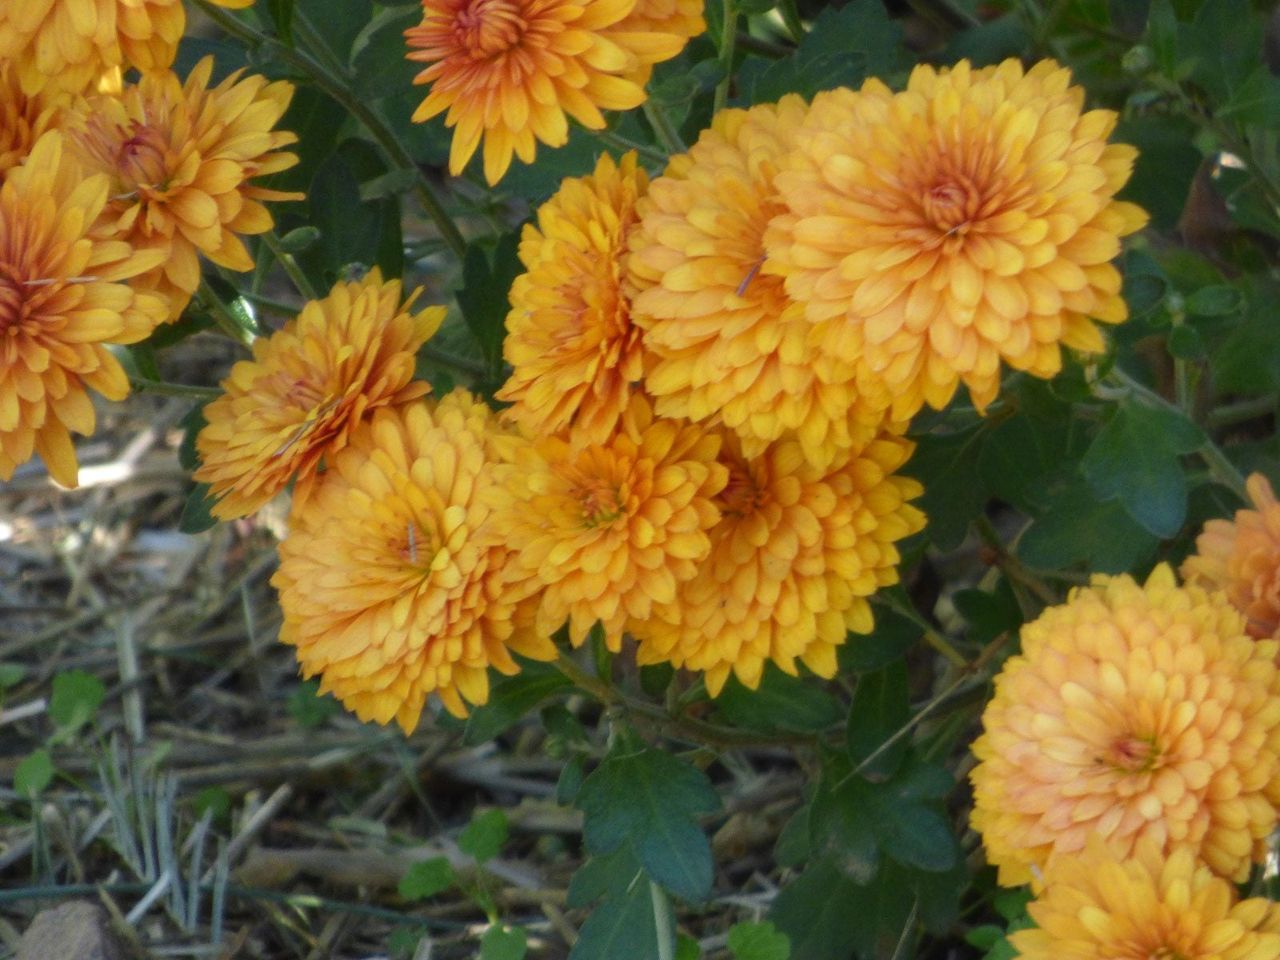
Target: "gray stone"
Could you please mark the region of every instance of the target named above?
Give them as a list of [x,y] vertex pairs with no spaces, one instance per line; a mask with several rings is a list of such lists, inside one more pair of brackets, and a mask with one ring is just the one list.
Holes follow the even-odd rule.
[[71,901],[38,913],[22,938],[16,960],[121,960],[123,953],[115,936],[110,928],[106,911],[91,901]]

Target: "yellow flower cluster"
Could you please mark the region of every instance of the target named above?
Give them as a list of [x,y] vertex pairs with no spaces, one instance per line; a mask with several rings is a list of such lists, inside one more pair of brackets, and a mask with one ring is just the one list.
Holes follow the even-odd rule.
[[[1260,636],[1245,617],[1258,597],[1239,589],[1238,568],[1259,572],[1268,560],[1267,583],[1275,581],[1275,564],[1256,512],[1240,511],[1236,538],[1229,523],[1212,521],[1200,541],[1205,556],[1187,560],[1192,582],[1179,586],[1171,567],[1161,564],[1142,585],[1127,576],[1101,576],[1022,629],[1022,651],[1005,663],[983,717],[983,732],[972,748],[979,761],[971,774],[975,801],[971,819],[1003,884],[1032,883],[1038,897],[1028,909],[1038,928],[1013,933],[1011,944],[1027,958],[1280,958],[1280,913],[1266,900],[1239,901],[1232,883],[1246,880],[1252,865],[1263,861],[1280,812],[1280,641]],[[1267,483],[1255,475],[1249,487],[1261,510],[1274,505]]]
[[[212,86],[213,60],[205,58],[182,83],[169,69],[186,22],[181,0],[27,0],[0,4],[0,480],[8,480],[22,463],[39,454],[56,482],[75,487],[79,468],[70,435],[91,433],[96,422],[89,390],[118,401],[130,391],[128,379],[107,345],[141,342],[159,324],[179,318],[200,282],[199,254],[221,267],[248,272],[254,263],[240,237],[270,231],[273,222],[262,201],[300,198],[254,185],[254,178],[285,170],[297,160],[281,149],[295,138],[274,129],[293,96],[290,84],[237,73]],[[122,83],[122,71],[132,68],[142,73],[137,83]]]
[[[962,381],[982,406],[996,394],[1002,360],[1045,377],[1056,371],[1060,344],[1099,349],[1092,322],[1124,319],[1112,257],[1144,215],[1112,198],[1128,176],[1134,150],[1105,143],[1115,115],[1082,111],[1082,94],[1052,62],[1025,71],[1013,61],[987,70],[920,68],[900,95],[873,81],[862,89],[720,112],[694,146],[652,180],[633,155],[600,158],[591,175],[567,179],[523,231],[503,350],[513,372],[497,397],[512,404],[496,419],[467,394],[434,400],[411,378],[411,357],[439,321],[414,314],[379,277],[337,289],[234,369],[198,443],[219,516],[241,516],[296,480],[293,510],[279,574],[286,630],[304,668],[363,716],[412,728],[430,691],[456,714],[487,697],[483,668],[514,669],[508,650],[552,657],[551,635],[563,626],[576,647],[596,628],[612,651],[634,640],[637,659],[700,671],[714,696],[732,675],[754,689],[768,664],[832,677],[847,633],[872,630],[871,595],[898,580],[899,542],[923,528],[918,482],[898,476],[913,450],[904,430],[923,404],[944,405]],[[432,90],[419,113],[449,112],[457,171],[484,138],[486,176],[497,180],[514,154],[530,159],[536,141],[563,142],[565,114],[597,127],[599,109],[635,105],[649,65],[672,54],[701,21],[681,1],[574,5],[551,0],[425,0],[423,24],[408,33]],[[881,197],[891,170],[897,194]]]

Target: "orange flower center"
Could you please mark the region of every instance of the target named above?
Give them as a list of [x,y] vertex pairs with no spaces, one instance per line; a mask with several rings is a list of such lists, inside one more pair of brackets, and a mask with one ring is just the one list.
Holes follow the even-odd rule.
[[0,264],[0,330],[8,331],[12,334],[16,334],[22,317],[24,298],[22,289],[8,274],[4,267]]
[[515,47],[520,43],[527,25],[518,5],[510,0],[470,0],[456,15],[454,29],[456,40],[461,48],[467,50],[474,59],[487,59],[495,57]]
[[734,464],[730,469],[728,483],[719,496],[722,512],[725,516],[746,517],[754,514],[764,506],[767,501],[767,492],[761,488],[744,464]]
[[1116,770],[1131,773],[1149,772],[1155,768],[1160,757],[1160,751],[1153,737],[1139,737],[1131,735],[1122,735],[1111,742],[1103,761]]
[[141,186],[151,186],[162,185],[169,175],[165,161],[165,141],[160,132],[153,127],[135,123],[130,136],[121,143],[117,152],[115,165],[123,180]]
[[922,198],[922,207],[926,218],[938,229],[948,233],[964,233],[979,212],[982,198],[975,184],[968,177],[952,175],[941,179],[925,191]]
[[619,518],[623,513],[620,490],[601,477],[588,480],[575,492],[582,509],[583,522],[586,527],[593,528],[610,523]]

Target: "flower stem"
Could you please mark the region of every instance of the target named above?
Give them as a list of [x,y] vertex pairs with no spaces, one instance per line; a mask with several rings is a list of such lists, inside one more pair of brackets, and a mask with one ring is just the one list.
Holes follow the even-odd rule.
[[799,45],[807,35],[799,13],[796,0],[782,0],[779,9],[782,17],[783,23],[794,42]]
[[230,308],[206,281],[202,281],[199,290],[199,295],[202,303],[209,311],[218,327],[230,337],[246,346],[250,346],[255,338],[255,333],[244,324],[236,320]]
[[274,256],[281,267],[289,277],[295,288],[307,300],[319,300],[319,294],[293,256],[284,250],[278,239],[272,231],[262,235],[261,239]]
[[152,393],[165,396],[186,397],[204,400],[213,400],[223,392],[217,388],[173,383],[165,381],[160,381],[138,376],[131,376],[129,380],[130,385],[135,391]]
[[366,129],[393,167],[414,173],[414,192],[424,210],[432,220],[455,256],[460,260],[465,256],[466,242],[437,197],[431,183],[393,131],[372,107],[347,86],[345,75],[334,75],[308,53],[288,46],[264,34],[206,0],[194,0],[198,7],[225,32],[252,47],[264,47],[283,61],[306,75],[322,90],[348,110]]
[[729,88],[732,78],[738,19],[739,15],[735,0],[722,0],[723,19],[722,30],[719,46],[719,58],[722,74],[715,90],[713,104],[713,113],[718,113],[726,106]]
[[661,106],[651,99],[647,99],[643,105],[643,110],[647,119],[664,148],[672,155],[685,152],[686,147],[678,132]]
[[927,643],[954,665],[966,669],[970,662],[940,633],[909,605],[901,602],[898,596],[891,592],[885,591],[875,598],[875,602],[910,621],[920,629]]
[[621,154],[633,150],[645,161],[664,165],[669,157],[666,153],[650,145],[636,142],[607,130],[591,131],[594,136],[611,149]]

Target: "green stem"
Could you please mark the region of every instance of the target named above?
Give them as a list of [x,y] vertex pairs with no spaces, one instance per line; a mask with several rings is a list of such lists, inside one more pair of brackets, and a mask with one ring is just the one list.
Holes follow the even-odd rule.
[[1274,393],[1222,406],[1208,413],[1205,418],[1207,427],[1211,429],[1220,429],[1263,416],[1274,414],[1280,404],[1280,398]]
[[784,25],[795,43],[799,44],[805,39],[806,31],[798,11],[797,0],[783,0],[779,8]]
[[1012,585],[1020,585],[1028,589],[1043,605],[1055,605],[1059,600],[1058,594],[1029,570],[1015,557],[1008,550],[988,516],[980,515],[975,522],[975,529],[983,543],[996,554],[998,566]]
[[186,397],[205,400],[211,400],[221,395],[222,391],[217,388],[180,384],[135,376],[129,378],[130,385],[135,391],[152,393],[165,396]]
[[431,183],[393,131],[370,105],[354,93],[346,84],[343,77],[334,75],[308,53],[288,46],[260,32],[207,0],[194,0],[198,7],[224,31],[252,47],[265,47],[282,60],[306,75],[322,90],[348,110],[365,127],[392,166],[414,173],[414,192],[424,210],[436,225],[446,243],[460,261],[465,255],[467,243],[435,194]]
[[713,113],[718,113],[727,105],[728,91],[732,78],[738,20],[738,12],[735,0],[722,0],[723,22],[718,57],[721,66],[722,76],[715,90],[713,104]]
[[288,275],[296,290],[307,300],[319,300],[320,295],[292,255],[284,250],[274,232],[268,232],[261,237],[264,244],[271,252],[284,271]]
[[594,136],[611,149],[621,154],[633,150],[637,152],[641,159],[652,163],[665,164],[668,158],[666,153],[650,145],[636,142],[607,130],[591,131]]
[[875,598],[876,604],[884,607],[909,620],[921,630],[927,643],[954,665],[964,668],[969,667],[969,661],[941,634],[935,629],[910,605],[902,603],[896,594],[885,591]]
[[199,291],[199,295],[203,303],[213,317],[216,325],[230,337],[246,346],[251,346],[256,334],[234,318],[229,307],[206,281],[202,281]]
[[488,376],[488,371],[483,364],[459,357],[435,347],[428,343],[419,350],[420,355],[438,366],[474,379],[482,379]]
[[643,105],[643,110],[647,119],[664,148],[672,155],[685,152],[687,149],[675,127],[671,123],[664,110],[653,99],[647,99]]
[[795,48],[788,45],[757,37],[743,31],[739,30],[736,36],[736,42],[738,47],[745,51],[757,54],[770,59],[782,59],[794,53]]
[[659,960],[674,960],[675,929],[670,902],[665,891],[655,882],[650,880],[649,885],[657,938],[657,947]]

